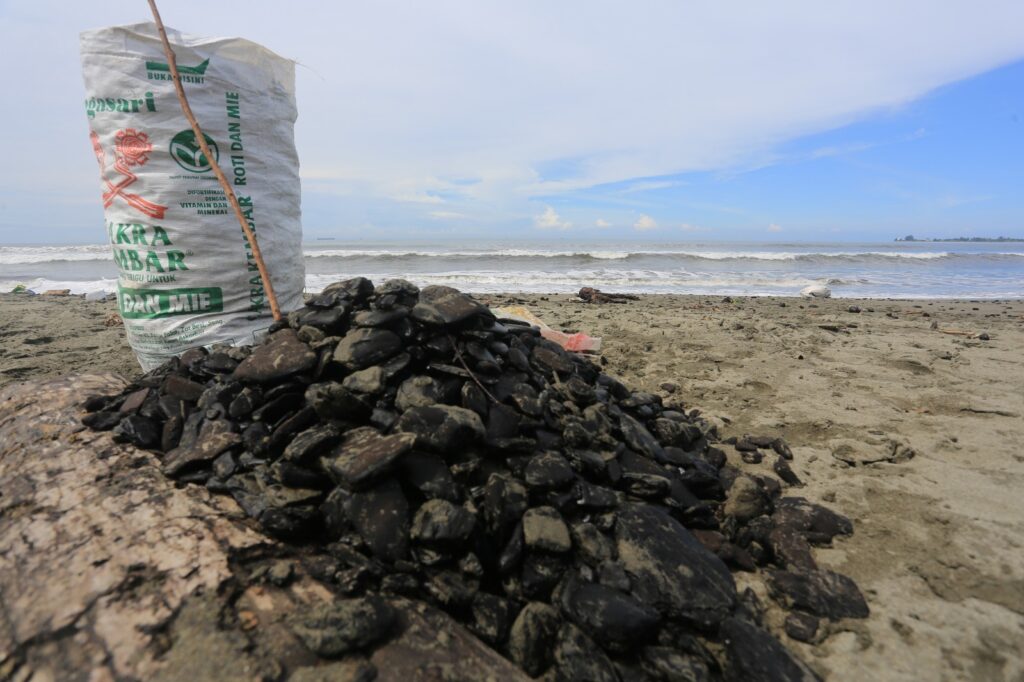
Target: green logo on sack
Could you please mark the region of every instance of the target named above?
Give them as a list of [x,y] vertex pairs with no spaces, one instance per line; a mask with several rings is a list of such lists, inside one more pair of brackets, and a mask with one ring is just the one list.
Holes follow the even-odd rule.
[[[178,71],[182,74],[189,74],[204,75],[209,63],[208,58],[196,66],[188,66],[178,65]],[[146,66],[147,70],[153,71],[170,72],[170,68],[168,64],[154,61],[147,61]]]
[[118,286],[118,299],[119,310],[124,319],[150,319],[200,313],[223,312],[223,293],[221,288],[214,287],[169,289],[165,290],[135,289]]
[[[189,172],[198,173],[208,172],[211,168],[211,164],[202,151],[197,141],[193,130],[187,129],[176,134],[171,141],[169,151],[171,155],[180,167]],[[219,161],[219,149],[214,140],[204,133],[205,140],[214,157],[214,162]]]
[[[205,74],[210,60],[207,59],[195,66],[190,66],[178,65],[178,71],[182,81],[186,83],[203,83]],[[151,80],[164,81],[171,80],[170,68],[168,64],[164,62],[152,61],[146,61],[147,77]]]

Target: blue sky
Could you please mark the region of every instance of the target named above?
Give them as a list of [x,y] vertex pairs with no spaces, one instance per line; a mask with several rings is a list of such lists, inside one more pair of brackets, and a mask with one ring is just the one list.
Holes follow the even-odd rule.
[[[280,3],[265,0],[162,0],[161,7],[167,25],[203,35],[243,35],[299,62],[297,144],[302,165],[304,226],[307,237],[332,236],[350,240],[416,239],[675,240],[889,240],[897,236],[1024,235],[1024,4],[1017,0],[925,0],[749,3],[743,11],[707,3],[649,0],[639,3],[526,0],[516,3],[454,1],[333,4],[295,0],[283,14]],[[146,20],[145,3],[126,0],[71,5],[53,0],[0,0],[0,33],[7,54],[26,55],[19,68],[0,71],[6,123],[0,130],[6,161],[0,168],[0,243],[101,242],[104,236],[96,165],[88,141],[76,38],[84,28]]]

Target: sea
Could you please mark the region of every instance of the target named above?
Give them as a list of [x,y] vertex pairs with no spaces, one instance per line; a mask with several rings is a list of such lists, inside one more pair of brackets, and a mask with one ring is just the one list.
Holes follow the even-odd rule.
[[[318,240],[304,244],[307,292],[316,292],[334,281],[360,275],[377,281],[402,277],[419,285],[444,284],[472,293],[575,293],[584,285],[615,293],[642,293],[763,296],[795,295],[807,285],[825,284],[835,297],[878,298],[1024,299],[1024,242],[755,243],[712,242],[670,243],[505,242],[462,244],[371,243]],[[117,290],[117,267],[108,244],[84,245],[0,245],[0,293],[21,284],[35,291],[68,288],[73,294]]]

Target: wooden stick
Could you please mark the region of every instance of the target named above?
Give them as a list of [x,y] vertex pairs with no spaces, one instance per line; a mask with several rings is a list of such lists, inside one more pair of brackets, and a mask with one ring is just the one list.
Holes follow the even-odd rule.
[[176,59],[154,0],[148,0],[163,46],[182,111],[190,124],[202,152],[208,161],[225,194],[252,249],[253,256],[275,321],[281,319],[281,312],[255,235],[244,216],[234,192],[206,142],[205,138],[187,100],[177,67]]

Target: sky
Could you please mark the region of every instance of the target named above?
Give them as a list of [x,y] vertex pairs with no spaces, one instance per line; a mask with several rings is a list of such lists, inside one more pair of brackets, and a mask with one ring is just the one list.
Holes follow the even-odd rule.
[[[415,240],[888,241],[897,236],[1024,236],[1024,1],[1008,0],[773,2],[717,3],[685,1],[455,1],[353,3],[160,0],[166,25],[196,35],[246,37],[298,62],[296,143],[301,164],[304,235],[356,241]],[[78,45],[81,30],[150,19],[144,0],[73,3],[48,0],[0,0],[0,32],[6,64],[0,75],[5,125],[0,128],[0,243],[98,243],[104,239],[98,170],[88,137]]]

